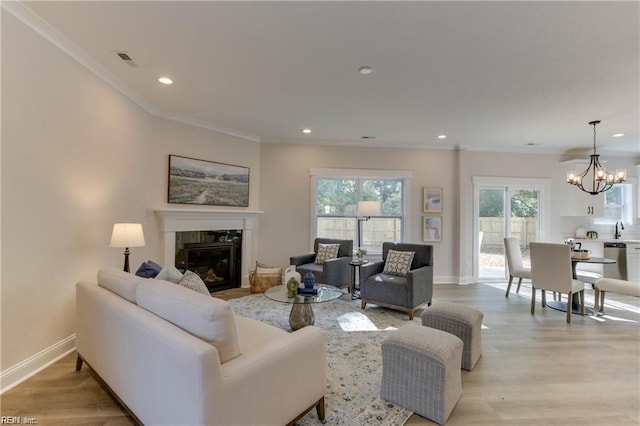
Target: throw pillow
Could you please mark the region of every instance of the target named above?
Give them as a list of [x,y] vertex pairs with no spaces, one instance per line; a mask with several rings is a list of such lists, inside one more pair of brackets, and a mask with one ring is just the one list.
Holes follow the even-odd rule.
[[274,267],[273,268],[257,267],[255,272],[259,275],[264,274],[282,274],[282,268]]
[[338,253],[340,245],[338,244],[324,244],[320,243],[318,246],[318,251],[315,260],[315,264],[322,264],[326,260],[337,258]]
[[135,275],[145,278],[155,278],[162,269],[162,266],[150,260],[146,261],[148,262],[143,262],[137,270]]
[[178,284],[183,277],[183,274],[176,268],[172,266],[164,267],[158,274],[154,279],[159,279],[172,282]]
[[410,269],[415,252],[389,250],[383,271],[383,273],[393,275],[401,276],[406,277]]
[[258,261],[256,261],[256,268],[260,267],[263,268],[267,268],[270,267],[266,264],[262,262]]
[[210,296],[210,293],[201,278],[195,273],[191,271],[187,270],[178,284],[182,286],[190,289],[197,292]]
[[156,281],[144,280],[138,287],[136,298],[138,305],[181,328],[187,332],[209,343],[217,349],[221,364],[242,354],[241,348],[238,338],[234,315],[231,307],[228,302],[212,297],[204,297],[200,294],[185,289],[165,281]]

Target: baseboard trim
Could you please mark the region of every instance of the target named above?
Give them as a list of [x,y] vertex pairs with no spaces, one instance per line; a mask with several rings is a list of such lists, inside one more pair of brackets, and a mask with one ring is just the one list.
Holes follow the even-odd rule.
[[458,284],[458,277],[450,276],[434,276],[433,283],[436,284]]
[[0,373],[0,395],[31,377],[41,371],[68,354],[75,350],[75,342],[76,336],[74,334],[37,353]]

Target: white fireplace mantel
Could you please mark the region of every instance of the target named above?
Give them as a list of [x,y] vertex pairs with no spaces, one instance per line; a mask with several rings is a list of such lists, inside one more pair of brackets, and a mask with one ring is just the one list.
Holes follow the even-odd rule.
[[[254,265],[253,234],[254,220],[263,211],[231,210],[194,210],[167,209],[163,210],[154,210],[161,219],[163,229],[164,265],[175,265],[176,232],[195,231],[235,230],[239,229],[243,231],[242,254],[242,271],[248,270],[250,265]],[[243,276],[243,283],[246,281]]]

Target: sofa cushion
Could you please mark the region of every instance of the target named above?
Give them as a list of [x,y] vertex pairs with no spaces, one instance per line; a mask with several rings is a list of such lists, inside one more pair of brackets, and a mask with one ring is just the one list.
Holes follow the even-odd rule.
[[178,284],[189,289],[205,295],[210,297],[210,293],[202,280],[199,275],[191,271],[187,270]]
[[177,326],[189,333],[209,343],[217,349],[221,363],[226,362],[242,354],[238,339],[236,326],[232,309],[228,302],[192,291],[172,283],[160,280],[147,280],[139,285],[137,291],[137,302],[139,306],[155,314]]
[[159,279],[175,283],[179,283],[183,276],[183,273],[176,268],[172,266],[168,266],[163,268],[155,278],[155,279]]
[[150,260],[142,263],[135,273],[135,275],[145,278],[155,278],[159,273],[162,269],[162,266]]
[[340,246],[340,244],[324,244],[320,243],[318,246],[318,251],[315,260],[315,264],[322,264],[326,260],[333,259],[337,257]]
[[136,290],[138,285],[146,280],[146,279],[115,268],[103,268],[98,271],[97,276],[97,281],[98,285],[109,290],[118,295],[136,304]]
[[383,273],[388,274],[400,276],[407,276],[411,266],[415,252],[389,250],[386,259],[384,268]]

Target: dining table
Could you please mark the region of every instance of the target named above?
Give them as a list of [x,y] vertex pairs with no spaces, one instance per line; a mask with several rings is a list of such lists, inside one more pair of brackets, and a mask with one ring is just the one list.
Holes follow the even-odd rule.
[[[585,257],[575,257],[571,256],[572,268],[572,274],[574,279],[577,279],[577,275],[576,268],[578,263],[587,263],[610,264],[616,263],[616,260],[609,258],[595,256]],[[574,293],[572,296],[572,313],[581,315],[580,302],[578,293]],[[549,301],[545,304],[553,309],[566,312],[566,304],[559,301]],[[585,315],[593,315],[594,313],[592,308],[585,306]]]

